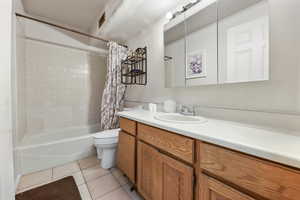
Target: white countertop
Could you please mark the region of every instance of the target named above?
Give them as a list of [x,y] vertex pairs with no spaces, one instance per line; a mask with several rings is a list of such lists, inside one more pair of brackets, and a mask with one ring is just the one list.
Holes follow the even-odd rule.
[[163,129],[207,142],[225,147],[252,155],[274,161],[280,163],[298,168],[300,168],[300,136],[294,135],[292,132],[269,128],[252,126],[251,125],[213,119],[209,118],[206,123],[198,124],[180,124],[164,122],[154,118],[155,114],[145,110],[133,110],[131,111],[125,111],[117,113],[119,116],[140,122],[155,127]]

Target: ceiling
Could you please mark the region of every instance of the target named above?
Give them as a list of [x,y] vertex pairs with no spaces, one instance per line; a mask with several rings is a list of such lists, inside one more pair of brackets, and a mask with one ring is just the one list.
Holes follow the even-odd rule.
[[187,0],[123,0],[123,2],[113,16],[110,17],[108,23],[104,24],[101,30],[100,35],[107,38],[112,39],[119,41],[124,42],[128,39],[136,35],[146,29],[149,25],[153,23],[162,17],[164,17],[168,11],[172,10],[178,6],[183,4],[187,2]]
[[126,40],[139,33],[160,18],[165,16],[168,11],[172,10],[177,6],[189,1],[187,0],[122,0],[116,11],[109,17],[100,30],[94,30],[96,21],[102,13],[107,5],[110,6],[109,4],[120,0],[21,0],[23,4],[26,13],[30,15],[36,16],[53,21],[54,22],[74,28],[96,35],[98,35],[104,38],[121,42],[125,42]]
[[34,16],[38,16],[49,19],[58,23],[70,26],[70,27],[78,29],[82,31],[88,32],[95,21],[96,21],[97,17],[101,15],[106,5],[110,0],[22,0],[23,5],[26,13]]

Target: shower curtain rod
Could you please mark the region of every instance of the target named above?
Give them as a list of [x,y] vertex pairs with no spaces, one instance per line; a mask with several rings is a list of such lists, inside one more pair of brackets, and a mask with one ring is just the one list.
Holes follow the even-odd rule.
[[[52,23],[39,19],[32,17],[24,15],[19,13],[15,13],[17,17],[21,17],[24,18],[41,23],[48,25],[53,26],[57,28],[72,32],[78,34],[88,37],[108,43],[109,41],[100,37],[94,36],[77,30],[66,27]],[[118,44],[124,47],[128,48],[128,46],[122,44]]]

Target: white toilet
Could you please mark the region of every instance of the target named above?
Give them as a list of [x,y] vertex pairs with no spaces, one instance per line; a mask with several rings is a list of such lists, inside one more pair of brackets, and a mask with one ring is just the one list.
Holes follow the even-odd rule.
[[101,167],[105,169],[107,169],[111,168],[115,165],[116,155],[115,157],[118,141],[118,137],[120,129],[111,129],[113,130],[108,130],[104,131],[94,134],[94,143],[97,150],[98,159],[101,159]]

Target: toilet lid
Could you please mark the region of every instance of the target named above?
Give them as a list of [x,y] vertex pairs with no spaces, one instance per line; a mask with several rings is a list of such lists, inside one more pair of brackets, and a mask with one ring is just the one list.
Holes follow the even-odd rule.
[[107,138],[114,138],[118,137],[120,129],[110,129],[112,130],[107,130],[99,132],[94,134],[94,138],[100,139]]

